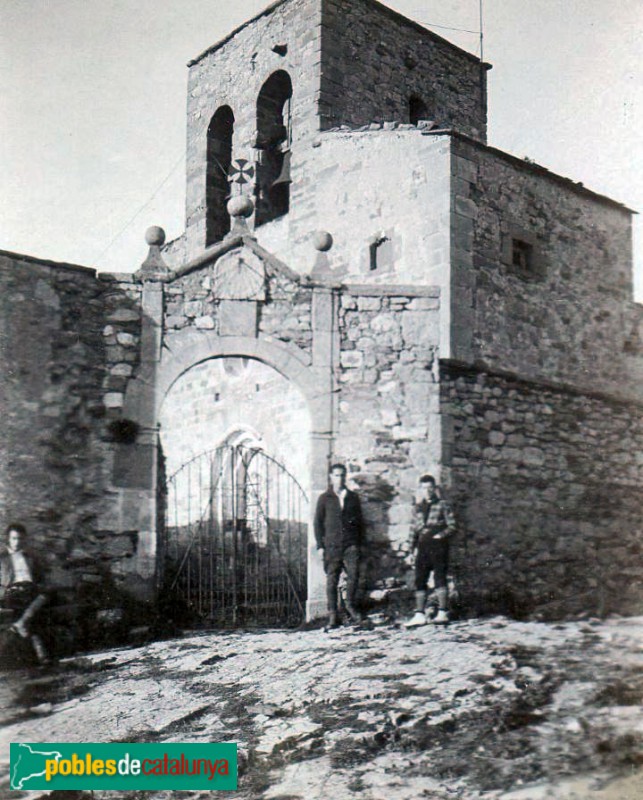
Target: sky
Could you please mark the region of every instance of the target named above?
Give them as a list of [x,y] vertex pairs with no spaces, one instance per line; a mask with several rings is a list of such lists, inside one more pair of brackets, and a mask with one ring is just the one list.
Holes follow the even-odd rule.
[[[260,0],[0,0],[0,249],[112,271],[133,272],[146,257],[145,228],[161,224],[170,240],[184,231],[185,173],[185,122],[187,62],[268,4]],[[520,157],[525,157],[643,212],[643,77],[643,0],[484,0],[484,59],[494,65],[489,75],[489,143]],[[468,50],[479,55],[479,0],[396,0],[386,4]],[[635,297],[643,303],[643,222],[635,222]]]

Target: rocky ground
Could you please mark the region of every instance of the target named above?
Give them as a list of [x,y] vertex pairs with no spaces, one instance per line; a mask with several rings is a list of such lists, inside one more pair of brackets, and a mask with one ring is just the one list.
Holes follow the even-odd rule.
[[[637,800],[643,796],[643,671],[643,618],[556,624],[511,622],[501,617],[452,623],[448,628],[424,627],[410,632],[375,615],[371,629],[344,628],[330,633],[319,630],[187,634],[180,638],[69,659],[51,668],[5,674],[0,691],[0,796],[34,798],[36,793],[8,792],[8,743],[43,741],[235,741],[239,743],[240,775],[237,800],[359,799],[372,800]],[[96,793],[105,798],[164,800],[170,793]],[[89,799],[89,794],[67,792],[60,800]],[[198,800],[201,794],[175,793]]]

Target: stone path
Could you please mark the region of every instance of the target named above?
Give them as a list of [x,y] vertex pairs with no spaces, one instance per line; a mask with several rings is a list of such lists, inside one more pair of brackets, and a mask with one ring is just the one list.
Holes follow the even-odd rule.
[[[410,632],[375,618],[376,627],[371,630],[195,634],[134,649],[113,650],[69,660],[48,671],[7,675],[0,690],[0,794],[8,789],[8,742],[50,741],[238,741],[241,774],[238,792],[230,795],[241,800],[276,800],[361,798],[365,800],[453,799],[474,800],[634,800],[643,797],[640,767],[643,762],[643,672],[643,618],[554,624],[510,622],[501,618],[455,623],[446,628],[425,627]],[[129,797],[126,793],[102,793],[101,797]],[[159,800],[171,793],[146,794]]]

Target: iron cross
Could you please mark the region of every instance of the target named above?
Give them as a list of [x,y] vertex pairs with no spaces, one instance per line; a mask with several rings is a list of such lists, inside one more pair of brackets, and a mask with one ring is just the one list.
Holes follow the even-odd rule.
[[240,185],[243,185],[250,182],[254,176],[255,171],[254,167],[245,159],[238,159],[230,166],[229,174],[231,181]]

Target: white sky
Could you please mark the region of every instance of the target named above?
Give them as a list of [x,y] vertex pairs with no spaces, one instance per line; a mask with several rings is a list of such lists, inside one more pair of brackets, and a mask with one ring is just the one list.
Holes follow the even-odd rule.
[[[259,0],[0,0],[0,248],[115,271],[133,271],[145,257],[144,231],[150,224],[160,224],[172,239],[184,230],[184,178],[186,62],[267,5]],[[521,157],[526,156],[561,174],[643,212],[643,91],[642,86],[643,0],[485,0],[485,59],[495,66],[489,74],[489,143]],[[478,0],[393,0],[389,6],[420,22],[478,30]],[[643,225],[637,220],[636,299],[643,300]],[[435,28],[436,32],[477,54],[477,36]]]

